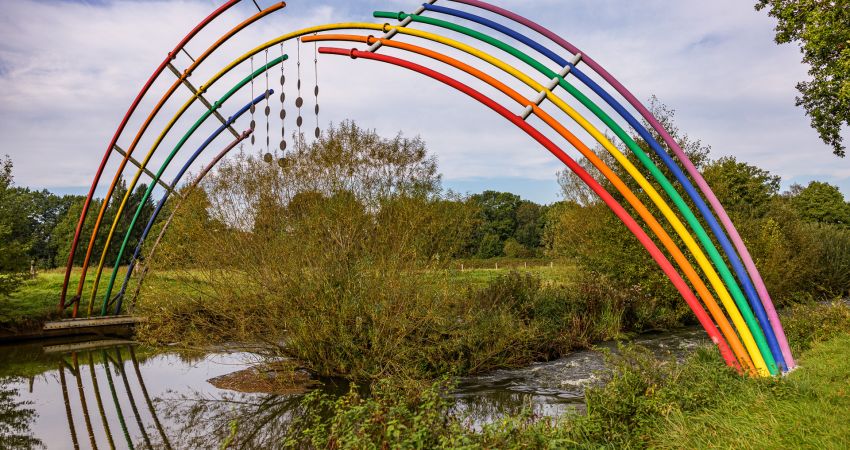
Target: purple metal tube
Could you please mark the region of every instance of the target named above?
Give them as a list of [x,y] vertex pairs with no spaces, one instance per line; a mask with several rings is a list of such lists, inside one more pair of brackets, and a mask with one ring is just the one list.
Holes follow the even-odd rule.
[[448,0],[458,3],[465,4],[489,11],[519,23],[541,34],[573,54],[582,53],[582,61],[598,74],[629,102],[650,124],[668,145],[693,179],[714,210],[733,243],[755,286],[778,342],[784,359],[789,369],[796,366],[788,342],[771,298],[750,254],[737,230],[724,208],[703,177],[678,144],[646,107],[626,88],[590,56],[553,32],[531,20],[500,7],[478,0]]

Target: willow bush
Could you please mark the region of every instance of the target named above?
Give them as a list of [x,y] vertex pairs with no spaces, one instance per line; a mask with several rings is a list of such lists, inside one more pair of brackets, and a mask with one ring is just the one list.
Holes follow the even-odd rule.
[[[277,162],[271,155],[236,154],[224,162],[187,201],[153,261],[148,262],[157,281],[144,288],[139,301],[140,312],[150,317],[140,336],[154,342],[210,343],[226,341],[261,342],[278,353],[297,358],[316,374],[370,380],[387,376],[428,377],[445,373],[470,373],[527,363],[558,351],[549,348],[555,321],[531,320],[521,311],[486,293],[480,295],[449,285],[445,268],[472,234],[477,212],[464,203],[442,192],[434,158],[428,156],[422,141],[399,136],[386,140],[347,121],[328,130],[313,144],[300,141],[293,152]],[[524,286],[536,296],[539,287]]]

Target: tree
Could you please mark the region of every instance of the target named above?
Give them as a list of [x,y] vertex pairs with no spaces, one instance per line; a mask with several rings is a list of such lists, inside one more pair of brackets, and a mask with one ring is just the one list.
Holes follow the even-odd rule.
[[523,200],[517,209],[516,213],[517,227],[514,236],[515,240],[527,249],[531,251],[540,247],[545,223],[545,215],[546,207],[527,200]]
[[5,296],[16,290],[22,282],[22,274],[28,263],[27,253],[31,245],[26,240],[26,207],[16,188],[13,187],[12,160],[7,156],[0,163],[0,296]]
[[812,127],[817,131],[824,142],[832,147],[835,155],[843,157],[846,149],[840,134],[842,126],[850,124],[850,0],[758,0],[755,7],[757,11],[769,7],[768,14],[778,20],[775,39],[778,44],[796,42],[800,44],[804,63],[809,64],[812,80],[798,83],[797,88],[802,95],[796,99],[797,106],[802,106],[811,120]]
[[780,177],[772,175],[767,171],[743,162],[739,162],[733,157],[724,157],[711,163],[704,169],[703,174],[720,201],[728,211],[742,215],[762,216],[765,212],[771,200],[778,192],[780,185]]
[[500,256],[503,250],[503,245],[499,236],[495,234],[485,234],[480,241],[476,257],[484,259]]
[[27,449],[44,448],[43,442],[32,434],[31,427],[38,417],[37,412],[31,408],[34,402],[18,400],[19,390],[15,388],[6,387],[6,383],[15,380],[0,379],[0,434],[3,449]]
[[791,203],[803,219],[816,222],[837,224],[846,226],[850,226],[850,204],[846,203],[843,195],[837,187],[824,182],[813,181],[807,187],[800,189],[791,189],[799,192],[791,198]]
[[530,252],[524,245],[519,242],[515,238],[511,237],[505,241],[503,251],[506,256],[510,258],[517,258],[526,257],[530,256]]

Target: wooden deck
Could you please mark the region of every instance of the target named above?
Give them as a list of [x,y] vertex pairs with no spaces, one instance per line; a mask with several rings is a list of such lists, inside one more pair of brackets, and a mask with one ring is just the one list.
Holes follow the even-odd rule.
[[64,330],[72,330],[88,328],[110,327],[119,326],[131,326],[143,321],[140,317],[123,315],[119,316],[91,317],[87,318],[64,319],[58,321],[46,322],[43,327],[43,331]]
[[44,323],[40,328],[36,327],[22,330],[0,331],[0,344],[16,343],[24,341],[50,339],[58,338],[62,339],[81,336],[124,337],[132,337],[135,325],[144,322],[143,318],[132,316],[109,316],[107,317],[98,317],[58,320]]

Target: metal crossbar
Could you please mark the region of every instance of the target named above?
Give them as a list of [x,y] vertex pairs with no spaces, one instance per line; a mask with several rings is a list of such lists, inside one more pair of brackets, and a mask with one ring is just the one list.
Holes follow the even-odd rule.
[[[180,71],[169,62],[168,67],[174,75],[178,77],[184,85],[191,91],[193,95],[199,99],[206,108],[213,111],[213,115],[223,124],[227,125],[227,119],[223,117],[203,95],[199,93],[197,88],[194,87],[190,81],[180,73]],[[233,127],[228,125],[228,130],[237,138],[241,135]]]
[[[560,75],[550,80],[549,84],[545,86],[545,89],[540,91],[534,101],[535,106],[539,106],[547,98],[547,94],[557,87],[562,79],[566,77],[574,66],[578,64],[582,58],[582,53],[577,53],[572,59],[569,65],[565,66],[558,75]],[[522,119],[525,120],[533,113],[533,107],[529,104],[525,109],[521,115]]]
[[146,168],[143,168],[141,164],[136,160],[130,156],[128,156],[126,152],[116,144],[113,146],[113,150],[117,152],[138,168],[142,170],[147,175],[152,179],[156,180],[159,185],[167,190],[170,194],[180,196],[182,196],[174,190],[172,186],[171,186],[159,179],[150,171]]

